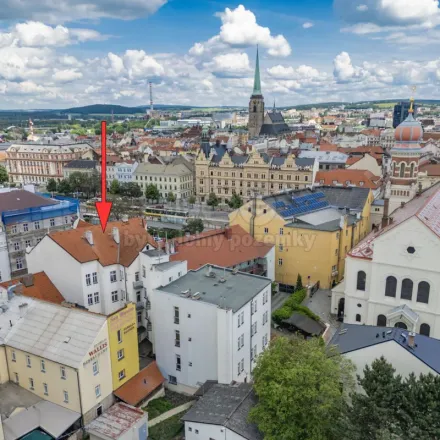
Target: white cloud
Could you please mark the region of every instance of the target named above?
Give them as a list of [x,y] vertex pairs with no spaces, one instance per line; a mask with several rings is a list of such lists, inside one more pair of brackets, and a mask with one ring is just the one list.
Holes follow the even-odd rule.
[[250,67],[248,55],[245,53],[230,53],[215,56],[211,62],[204,63],[203,67],[212,72],[214,75],[222,77],[241,77],[246,76],[253,71]]
[[74,81],[79,79],[83,77],[83,74],[74,69],[66,69],[64,70],[57,70],[52,76],[53,80],[60,83],[66,83]]
[[313,23],[309,22],[305,22],[305,24],[304,22],[302,26],[304,29],[308,29],[313,27],[314,25]]
[[363,4],[361,4],[356,7],[356,10],[360,12],[364,12],[368,10],[369,9],[367,5]]
[[0,11],[0,20],[9,20],[30,19],[53,23],[83,20],[92,20],[102,18],[133,19],[149,15],[154,13],[168,1],[166,0],[122,0],[118,1],[112,0],[58,0],[54,1],[42,0],[3,0]]
[[322,76],[318,70],[310,66],[302,65],[295,69],[291,66],[286,67],[281,65],[277,65],[272,67],[267,70],[270,76],[274,78],[281,79],[307,79],[318,78]]
[[213,54],[227,48],[241,48],[259,45],[267,50],[269,55],[277,57],[285,57],[291,55],[291,47],[283,35],[278,35],[274,36],[269,28],[260,26],[257,22],[255,14],[251,11],[246,9],[242,4],[235,9],[226,8],[224,12],[216,14],[221,18],[222,24],[219,34],[204,42],[195,43],[189,52],[190,55],[199,57]]
[[334,65],[334,69],[333,73],[336,80],[341,83],[361,80],[363,78],[369,73],[360,67],[353,66],[350,56],[347,52],[342,52],[336,56],[333,63]]

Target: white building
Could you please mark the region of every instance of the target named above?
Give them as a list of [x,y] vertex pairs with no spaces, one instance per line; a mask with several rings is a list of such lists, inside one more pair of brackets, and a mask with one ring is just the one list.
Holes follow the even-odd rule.
[[388,151],[392,149],[394,145],[395,141],[394,128],[390,128],[385,130],[381,131],[380,136],[379,145],[383,148]]
[[391,223],[382,229],[369,235],[349,253],[346,259],[345,280],[332,290],[332,312],[341,316],[346,323],[398,327],[436,338],[440,338],[440,272],[438,263],[440,259],[440,190],[439,185],[435,185],[392,213],[390,217],[385,214],[385,219]]
[[170,386],[176,385],[176,389],[192,393],[207,380],[216,380],[220,383],[243,382],[250,380],[257,356],[264,350],[270,338],[271,288],[270,279],[214,266],[205,266],[195,271],[191,271],[167,285],[153,291],[152,311],[154,318],[154,335],[157,365]]
[[301,158],[305,158],[314,159],[319,162],[319,170],[331,170],[341,168],[345,168],[348,159],[348,155],[343,153],[331,151],[301,151],[298,157]]
[[125,183],[132,182],[133,180],[133,174],[139,164],[138,163],[134,161],[135,162],[124,162],[115,164],[115,179],[120,183]]
[[209,389],[207,384],[204,385],[207,389],[203,395],[182,418],[185,423],[185,440],[215,439],[222,440],[263,440],[263,435],[258,429],[256,425],[248,422],[248,417],[250,410],[256,403],[256,397],[252,390],[252,385],[243,383],[238,385],[220,384],[213,384]]

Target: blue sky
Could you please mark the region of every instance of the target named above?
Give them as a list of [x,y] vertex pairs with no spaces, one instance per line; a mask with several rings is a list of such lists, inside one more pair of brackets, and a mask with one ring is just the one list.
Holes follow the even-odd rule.
[[339,100],[352,101],[404,97],[409,97],[411,85],[417,85],[417,96],[437,98],[440,79],[439,38],[440,13],[438,0],[319,0],[308,2],[292,0],[253,0],[242,2],[191,0],[60,0],[56,2],[36,2],[32,0],[7,0],[0,12],[0,108],[59,108],[96,103],[112,103],[124,105],[139,105],[148,103],[148,81],[154,82],[155,102],[170,104],[215,105],[246,105],[251,91],[256,45],[259,44],[264,95],[269,105],[274,99],[282,105]]

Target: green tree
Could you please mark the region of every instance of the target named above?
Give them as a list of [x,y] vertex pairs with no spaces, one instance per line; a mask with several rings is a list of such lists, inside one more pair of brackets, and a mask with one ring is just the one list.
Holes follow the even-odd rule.
[[296,290],[300,290],[304,288],[303,287],[302,278],[300,274],[298,274],[296,285]]
[[207,202],[207,205],[212,207],[213,210],[218,206],[220,201],[218,197],[217,197],[215,193],[211,192],[209,195]]
[[65,179],[62,179],[58,184],[58,192],[60,192],[62,194],[70,194],[72,191],[71,186],[70,188],[69,180]]
[[121,186],[121,194],[123,194],[127,196],[127,197],[138,198],[142,196],[142,191],[140,187],[137,183],[133,182],[126,182],[128,183],[123,183]]
[[130,200],[126,198],[113,195],[107,197],[112,203],[112,208],[111,213],[112,217],[117,220],[121,220],[124,215],[126,215],[130,218],[142,216],[143,212],[143,208],[132,205]]
[[145,193],[145,197],[149,200],[151,200],[158,201],[160,197],[160,194],[158,189],[156,185],[152,184],[149,184],[146,188]]
[[189,233],[192,235],[203,232],[204,228],[204,225],[202,219],[196,218],[194,219],[189,219],[184,229],[184,231]]
[[73,192],[83,192],[83,190],[87,185],[87,177],[85,173],[77,172],[72,172],[74,173],[70,174],[68,179],[70,187]]
[[119,182],[115,179],[111,182],[109,192],[112,194],[119,194],[121,189],[121,186]]
[[175,194],[174,194],[170,191],[167,195],[167,201],[170,203],[174,203],[176,201],[176,197]]
[[193,195],[192,195],[188,198],[188,202],[190,205],[194,205],[196,202],[196,197]]
[[87,196],[88,198],[91,193],[95,197],[98,192],[100,192],[101,188],[101,174],[95,170],[90,174],[88,175],[87,182]]
[[1,166],[0,167],[0,184],[1,184],[8,181],[9,180],[7,171],[5,167]]
[[265,351],[260,354],[253,372],[254,388],[259,401],[250,411],[250,421],[256,423],[259,429],[264,435],[265,440],[336,440],[335,422],[340,416],[347,394],[353,388],[353,374],[354,368],[350,361],[338,354],[335,349],[324,347],[318,338],[307,340],[300,338],[291,339],[280,337],[274,340]]
[[50,178],[47,183],[46,187],[47,191],[52,192],[56,192],[57,190],[57,184],[55,180],[56,179]]
[[241,207],[243,205],[243,201],[241,197],[238,194],[234,193],[231,198],[227,203],[228,203],[229,207],[233,209],[237,209]]

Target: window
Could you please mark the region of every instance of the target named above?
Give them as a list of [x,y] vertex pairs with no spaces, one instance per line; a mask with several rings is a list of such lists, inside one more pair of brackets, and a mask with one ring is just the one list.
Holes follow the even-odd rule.
[[146,276],[146,268],[143,264],[142,269],[142,275],[144,279]]
[[118,291],[115,291],[111,292],[112,301],[113,303],[118,301]]
[[19,251],[20,249],[20,244],[19,242],[15,242],[14,245],[14,249],[15,251]]
[[41,229],[40,228],[40,223],[41,222],[38,221],[34,222],[34,228],[37,230]]
[[45,360],[42,359],[40,362],[41,366],[41,372],[45,373],[46,372],[45,367]]
[[88,294],[87,296],[88,298],[88,304],[89,306],[93,305],[93,296],[92,294]]
[[68,403],[69,402],[69,398],[68,393],[65,389],[63,392],[64,398],[64,403]]
[[17,258],[16,261],[16,269],[19,270],[23,268],[23,263],[21,258]]
[[168,381],[171,385],[172,384],[176,385],[177,383],[177,378],[174,376],[169,375],[169,377]]
[[244,357],[241,361],[241,372],[245,371],[244,370]]
[[48,387],[47,383],[43,383],[43,385],[44,395],[48,396],[46,395],[48,395]]
[[251,336],[254,336],[257,332],[257,322],[255,322],[252,324],[251,331]]
[[420,325],[420,333],[421,335],[430,336],[430,326],[428,324],[424,323]]
[[15,383],[18,384],[19,384],[19,377],[18,373],[15,373]]
[[264,230],[264,232],[265,234],[269,233],[269,228],[265,227]]
[[50,226],[53,227],[55,226],[55,219],[51,218],[53,219],[50,219]]
[[181,371],[181,359],[180,355],[176,355],[176,369],[177,371]]
[[280,235],[283,235],[284,231],[283,228],[280,228]]
[[238,362],[237,367],[237,372],[239,376],[241,372],[241,362]]
[[283,246],[281,243],[279,246],[279,251],[282,252],[283,250]]
[[86,277],[86,285],[89,286],[91,285],[91,276],[90,274],[86,274],[85,279]]
[[98,282],[97,272],[93,272],[92,276],[93,280],[93,284],[97,284]]
[[14,351],[11,352],[12,362],[16,362],[16,352]]
[[122,350],[118,350],[117,355],[117,357],[118,361],[122,360],[125,356],[124,349],[120,349]]
[[360,314],[356,314],[356,322],[361,322],[361,315]]
[[175,324],[179,324],[180,320],[180,316],[179,309],[178,307],[174,307],[174,322]]
[[114,270],[115,271],[111,271],[110,274],[110,282],[113,283],[117,281],[116,271]]
[[101,390],[100,385],[96,385],[98,386],[95,386],[95,395],[97,398],[101,396]]
[[123,331],[119,330],[117,332],[117,337],[118,343],[122,343],[122,332]]
[[99,296],[99,292],[95,292],[94,295],[94,302],[95,304],[99,304],[100,301]]
[[245,324],[244,323],[244,312],[245,311],[241,312],[241,325]]
[[25,246],[26,248],[31,247],[31,240],[26,240],[25,242]]
[[34,390],[34,382],[33,378],[29,378],[29,388],[30,390]]
[[93,374],[96,375],[100,372],[99,371],[98,363],[99,362],[95,361],[94,360],[92,368],[93,370]]
[[278,265],[281,266],[283,265],[283,260],[284,259],[280,258],[278,260]]
[[61,379],[65,380],[66,378],[66,372],[65,367],[62,366],[60,367]]
[[23,230],[24,232],[28,232],[29,228],[27,223],[24,223],[23,226]]
[[179,330],[175,330],[175,345],[176,347],[180,347],[180,332]]
[[428,282],[423,281],[418,284],[417,298],[417,302],[428,304],[429,300],[430,286]]
[[135,275],[135,279],[136,283],[138,280],[139,282],[140,276],[139,272],[136,272]]
[[118,374],[118,376],[119,380],[120,380],[124,379],[126,374],[125,373],[125,369],[121,370]]
[[366,273],[363,271],[359,271],[357,274],[357,290],[365,291],[366,285]]
[[409,279],[405,279],[402,281],[401,292],[401,299],[410,300],[412,299],[413,283],[413,281]]
[[26,363],[28,368],[31,368],[31,359],[29,355],[26,355]]
[[385,296],[394,297],[396,297],[397,279],[393,276],[388,276],[386,280],[385,292]]
[[386,327],[387,323],[387,319],[386,316],[381,314],[382,315],[378,315],[377,322],[377,326],[384,327]]
[[405,177],[405,168],[406,164],[405,163],[401,163],[400,166],[399,177]]

